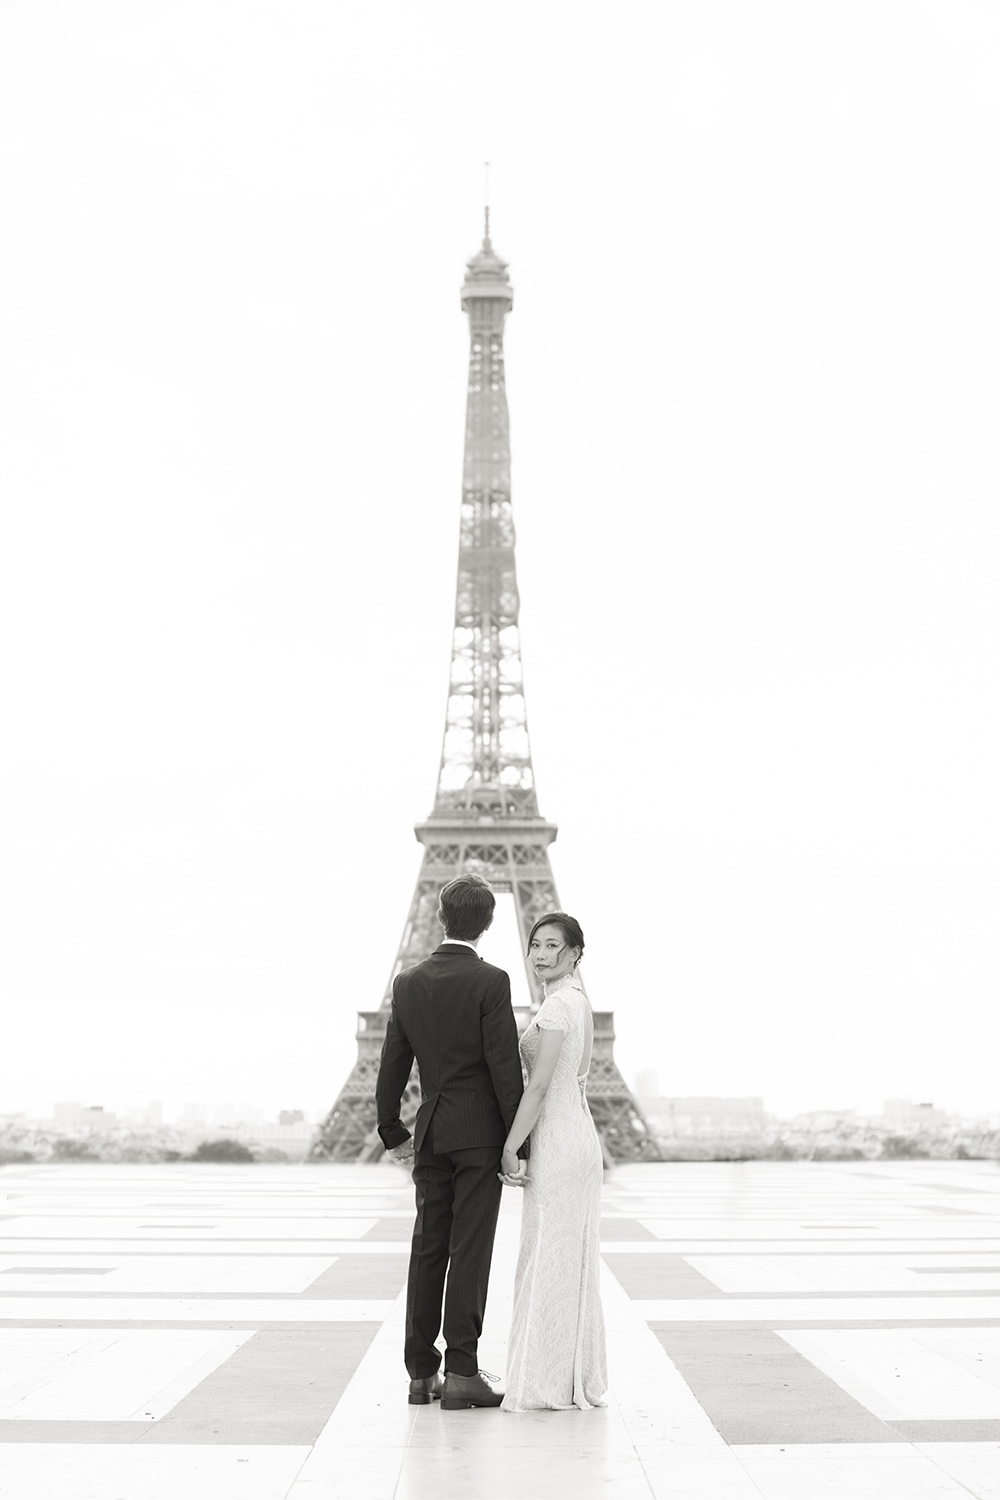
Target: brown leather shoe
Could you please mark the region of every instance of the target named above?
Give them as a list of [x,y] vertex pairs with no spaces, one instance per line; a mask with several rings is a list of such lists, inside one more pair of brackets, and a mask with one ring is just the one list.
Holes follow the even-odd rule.
[[442,1398],[443,1382],[440,1372],[431,1376],[411,1379],[408,1398],[409,1404],[430,1404],[433,1400]]
[[488,1384],[484,1376],[486,1372],[481,1371],[474,1376],[466,1377],[446,1371],[445,1376],[441,1404],[443,1410],[455,1410],[479,1407],[499,1407],[503,1399],[503,1393],[494,1391]]

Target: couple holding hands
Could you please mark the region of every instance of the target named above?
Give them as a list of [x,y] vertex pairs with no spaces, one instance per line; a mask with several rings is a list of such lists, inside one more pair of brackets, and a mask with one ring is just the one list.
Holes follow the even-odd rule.
[[[408,1272],[405,1357],[412,1405],[439,1399],[445,1410],[501,1405],[506,1411],[603,1407],[607,1386],[604,1326],[599,1291],[599,1239],[602,1150],[585,1094],[593,1042],[593,1019],[576,970],[583,953],[583,933],[575,919],[559,911],[543,915],[530,929],[528,957],[544,985],[545,999],[518,1042],[508,974],[479,958],[476,945],[493,920],[496,899],[486,881],[466,873],[442,888],[438,915],[446,937],[425,961],[397,975],[376,1088],[379,1135],[393,1159],[411,1166],[416,1193],[416,1217]],[[505,1395],[493,1389],[478,1367],[477,1346],[482,1327],[502,1184],[524,1188],[524,1196]],[[419,1069],[422,1098],[412,1138],[400,1119],[401,1102],[415,1058]],[[445,1348],[443,1377],[437,1339],[443,1325]]]

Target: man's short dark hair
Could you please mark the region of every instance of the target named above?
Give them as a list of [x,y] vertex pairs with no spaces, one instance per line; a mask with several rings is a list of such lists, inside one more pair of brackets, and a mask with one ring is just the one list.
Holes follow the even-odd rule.
[[478,875],[467,873],[451,881],[442,888],[439,899],[439,917],[448,938],[475,941],[491,924],[495,909],[495,896],[489,884]]

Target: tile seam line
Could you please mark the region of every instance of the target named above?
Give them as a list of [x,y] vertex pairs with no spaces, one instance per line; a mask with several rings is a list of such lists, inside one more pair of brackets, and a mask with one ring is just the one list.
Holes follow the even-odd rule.
[[[688,1255],[744,1255],[748,1254],[844,1256],[853,1255],[892,1255],[961,1254],[966,1246],[974,1249],[980,1240],[1000,1241],[1000,1233],[982,1236],[957,1236],[951,1241],[955,1248],[930,1250],[913,1249],[883,1250],[874,1248],[889,1240],[900,1244],[892,1235],[871,1240],[872,1249],[866,1249],[866,1241],[845,1241],[843,1250],[835,1241],[831,1249],[813,1249],[805,1240],[800,1250],[792,1240],[784,1242],[789,1248],[770,1250],[755,1248],[773,1243],[772,1239],[738,1241],[740,1245],[756,1247],[752,1250],[731,1248],[734,1242],[699,1239],[698,1244],[713,1246],[708,1250],[677,1250],[676,1246],[691,1243],[691,1237],[633,1241],[601,1240],[602,1253],[632,1253],[623,1246],[638,1244],[648,1247],[641,1253],[654,1255],[658,1252]],[[240,1246],[249,1240],[262,1245],[285,1245],[320,1246],[334,1242],[340,1245],[358,1245],[361,1254],[368,1245],[407,1246],[408,1240],[371,1238],[343,1239],[328,1235],[290,1238],[246,1236],[239,1239],[208,1239],[199,1243],[196,1251],[187,1249],[184,1253],[267,1255],[272,1254],[301,1255],[350,1252],[325,1252],[321,1249],[310,1250],[238,1251],[219,1247]],[[71,1238],[75,1244],[94,1245],[96,1254],[104,1244],[162,1245],[165,1250],[148,1250],[149,1254],[164,1254],[168,1247],[180,1243],[188,1247],[193,1241],[154,1240],[133,1236],[0,1235],[0,1254],[15,1253],[24,1241],[57,1245]],[[45,1254],[49,1251],[25,1251],[24,1253]],[[982,1254],[1000,1253],[983,1249]],[[81,1250],[73,1253],[86,1254],[87,1250]]]
[[[635,1457],[653,1500],[660,1500],[661,1493],[657,1488],[653,1478],[647,1471],[646,1462],[633,1440],[632,1445]],[[700,1461],[708,1465],[726,1464],[727,1459],[735,1461],[743,1467],[738,1455],[732,1452],[732,1446],[727,1444],[728,1453],[706,1458]],[[744,1469],[751,1484],[756,1494],[767,1500],[752,1476]],[[643,1443],[643,1449],[654,1449],[658,1446],[653,1443]]]
[[275,1497],[275,1500],[286,1500],[298,1483],[304,1467],[312,1455],[315,1445],[315,1441],[308,1445],[306,1452],[303,1455],[292,1480],[287,1489],[284,1490],[281,1497]]
[[[341,1321],[216,1319],[197,1320],[185,1319],[106,1319],[93,1318],[42,1319],[0,1319],[0,1329],[29,1332],[40,1331],[198,1331],[300,1332],[328,1335],[344,1328],[371,1327],[370,1323],[348,1320]],[[851,1323],[808,1324],[776,1322],[753,1324],[755,1328],[776,1331],[865,1331],[870,1328],[937,1329],[939,1324],[883,1322],[875,1325]],[[745,1325],[714,1323],[702,1324],[657,1322],[648,1326],[654,1331],[688,1332],[694,1327],[712,1333],[727,1332]],[[1000,1321],[987,1325],[971,1320],[961,1320],[948,1327],[978,1329],[985,1326],[1000,1327]]]
[[[9,1252],[0,1241],[0,1254],[6,1256],[17,1251],[24,1255],[60,1254],[83,1256],[100,1254],[178,1259],[190,1256],[245,1258],[312,1258],[326,1256],[369,1255],[371,1246],[392,1247],[393,1253],[409,1254],[409,1244],[402,1240],[317,1241],[316,1245],[334,1243],[339,1247],[335,1250],[241,1250],[208,1248],[220,1242],[209,1241],[193,1250],[187,1248],[188,1242],[161,1241],[162,1249],[126,1250],[88,1250],[44,1251],[24,1249],[22,1242],[11,1239]],[[756,1250],[751,1253],[800,1258],[811,1256],[842,1259],[852,1257],[892,1256],[907,1260],[925,1256],[963,1255],[969,1253],[1000,1255],[1000,1237],[989,1237],[998,1243],[997,1250],[967,1251],[960,1249],[843,1249],[839,1247],[827,1249],[798,1248],[791,1242],[785,1247],[769,1251]],[[642,1246],[641,1257],[651,1258],[659,1254],[746,1258],[747,1250],[680,1250],[668,1247],[689,1242],[601,1241],[601,1254],[634,1256],[637,1252],[631,1247],[637,1243]],[[90,1245],[151,1242],[111,1239],[107,1241],[88,1240],[82,1243]],[[50,1237],[56,1243],[66,1244],[65,1238]],[[999,1265],[986,1269],[1000,1275]],[[178,1243],[186,1247],[170,1253]],[[38,1243],[41,1237],[35,1237],[27,1243]],[[257,1241],[268,1245],[272,1241]]]
[[[370,1298],[346,1295],[312,1295],[308,1292],[211,1291],[183,1290],[138,1291],[126,1288],[119,1291],[79,1287],[62,1290],[2,1289],[2,1300],[40,1302],[61,1300],[73,1296],[98,1306],[102,1303],[126,1299],[138,1301],[173,1301],[191,1303],[209,1301],[316,1302],[390,1301],[386,1296]],[[905,1291],[860,1291],[853,1289],[845,1293],[810,1292],[807,1299],[828,1302],[833,1306],[847,1299],[896,1301],[909,1299],[915,1295],[928,1300],[971,1301],[985,1294],[971,1289],[958,1288],[953,1292],[947,1288],[915,1292]],[[801,1292],[777,1292],[715,1293],[699,1292],[691,1297],[651,1298],[644,1295],[630,1295],[629,1300],[635,1302],[662,1300],[719,1302],[720,1310],[734,1302],[803,1301]]]
[[[787,1232],[783,1235],[776,1233],[768,1235],[739,1235],[719,1236],[691,1234],[663,1236],[655,1236],[651,1243],[669,1244],[697,1240],[704,1243],[730,1245],[734,1243],[749,1244],[767,1244],[779,1239],[791,1241],[797,1239],[794,1234]],[[844,1238],[843,1244],[877,1244],[887,1240],[897,1241],[908,1237],[897,1234],[883,1233],[865,1238],[855,1234]],[[943,1237],[962,1241],[993,1240],[1000,1237],[1000,1231],[980,1234],[966,1233]],[[811,1231],[813,1238],[802,1237],[801,1244],[806,1246],[820,1241],[838,1243],[829,1239],[829,1234],[824,1231]],[[940,1228],[920,1221],[924,1229]],[[935,1235],[913,1235],[916,1240]]]
[[[770,1251],[754,1250],[754,1254],[768,1254],[776,1256],[800,1258],[810,1255],[827,1258],[846,1258],[852,1256],[893,1256],[909,1259],[922,1255],[959,1255],[966,1253],[961,1250],[891,1250],[843,1249],[839,1247],[830,1249],[814,1249],[806,1245],[801,1250],[797,1248],[783,1248]],[[649,1242],[602,1241],[602,1254],[633,1254],[633,1251],[624,1249],[626,1245],[638,1243],[644,1246],[643,1256],[654,1256],[660,1247],[645,1249]],[[662,1252],[684,1256],[697,1256],[708,1255],[717,1258],[729,1255],[735,1257],[746,1257],[747,1251],[738,1249],[705,1251],[697,1250],[669,1250],[664,1248]],[[687,1241],[662,1241],[663,1246],[690,1243]],[[983,1251],[975,1253],[1000,1255],[1000,1248],[994,1251]],[[992,1242],[996,1239],[1000,1244],[1000,1237],[986,1237]],[[995,1270],[1000,1275],[1000,1263]]]
[[761,1489],[753,1475],[750,1472],[739,1453],[733,1451],[734,1445],[729,1444],[730,1452],[753,1487],[757,1494],[761,1496],[763,1500],[769,1500],[765,1491]]
[[338,1322],[322,1322],[275,1320],[256,1320],[251,1324],[241,1320],[135,1320],[95,1319],[70,1319],[59,1321],[49,1319],[27,1320],[0,1320],[0,1329],[44,1330],[53,1329],[76,1330],[169,1331],[272,1332],[305,1332],[325,1335],[336,1329],[354,1325],[352,1321]]
[[386,1296],[370,1297],[325,1295],[321,1296],[290,1292],[202,1292],[185,1290],[181,1292],[163,1291],[143,1292],[126,1289],[118,1292],[92,1290],[81,1287],[59,1291],[43,1290],[36,1292],[24,1290],[3,1290],[3,1300],[21,1301],[32,1300],[44,1302],[71,1297],[99,1306],[103,1302],[123,1300],[148,1301],[172,1301],[187,1303],[211,1301],[307,1302],[381,1302],[392,1300]]
[[[239,1258],[266,1259],[276,1257],[278,1252],[234,1251],[204,1250],[200,1249],[170,1256],[158,1250],[136,1251],[106,1251],[106,1255],[131,1256],[147,1256],[151,1258],[185,1259],[192,1255],[198,1258]],[[284,1252],[286,1258],[314,1258],[327,1256],[340,1259],[354,1252],[348,1250],[339,1250],[330,1252],[310,1251],[290,1251]],[[379,1242],[367,1241],[366,1244],[391,1244],[400,1246],[399,1254],[409,1253],[409,1247],[403,1242]],[[92,1252],[85,1250],[61,1252],[70,1255],[86,1256]],[[57,1252],[42,1251],[21,1251],[25,1255],[46,1255]],[[367,1257],[368,1252],[362,1252],[363,1256]],[[0,1274],[8,1274],[1,1270]]]
[[957,1318],[949,1320],[905,1319],[874,1319],[861,1321],[856,1319],[797,1319],[754,1320],[749,1324],[744,1320],[651,1320],[648,1326],[655,1332],[659,1330],[675,1332],[697,1329],[703,1332],[729,1332],[749,1326],[777,1332],[786,1331],[877,1331],[881,1329],[904,1331],[908,1329],[942,1331],[946,1328],[979,1330],[987,1328],[1000,1328],[1000,1319],[967,1319]]
[[932,1455],[927,1454],[924,1450],[930,1445],[926,1444],[918,1448],[915,1442],[910,1441],[909,1445],[912,1450],[919,1453],[925,1458],[929,1458],[936,1470],[954,1483],[958,1484],[964,1492],[975,1500],[980,1500],[980,1492],[971,1488],[955,1475],[945,1470],[938,1460]]

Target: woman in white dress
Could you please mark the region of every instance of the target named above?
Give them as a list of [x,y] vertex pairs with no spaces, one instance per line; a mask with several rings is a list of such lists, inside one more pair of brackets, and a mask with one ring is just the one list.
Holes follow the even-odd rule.
[[[599,1233],[603,1162],[600,1142],[586,1099],[586,1084],[593,1044],[593,1017],[576,972],[584,947],[583,932],[574,918],[558,911],[539,918],[529,934],[528,956],[544,984],[545,999],[519,1042],[527,1084],[503,1150],[500,1176],[505,1183],[524,1187],[521,1234],[503,1409],[508,1411],[583,1408],[606,1405],[607,1378],[604,1323],[599,1290]],[[530,1133],[530,1158],[526,1168],[515,1153]]]

